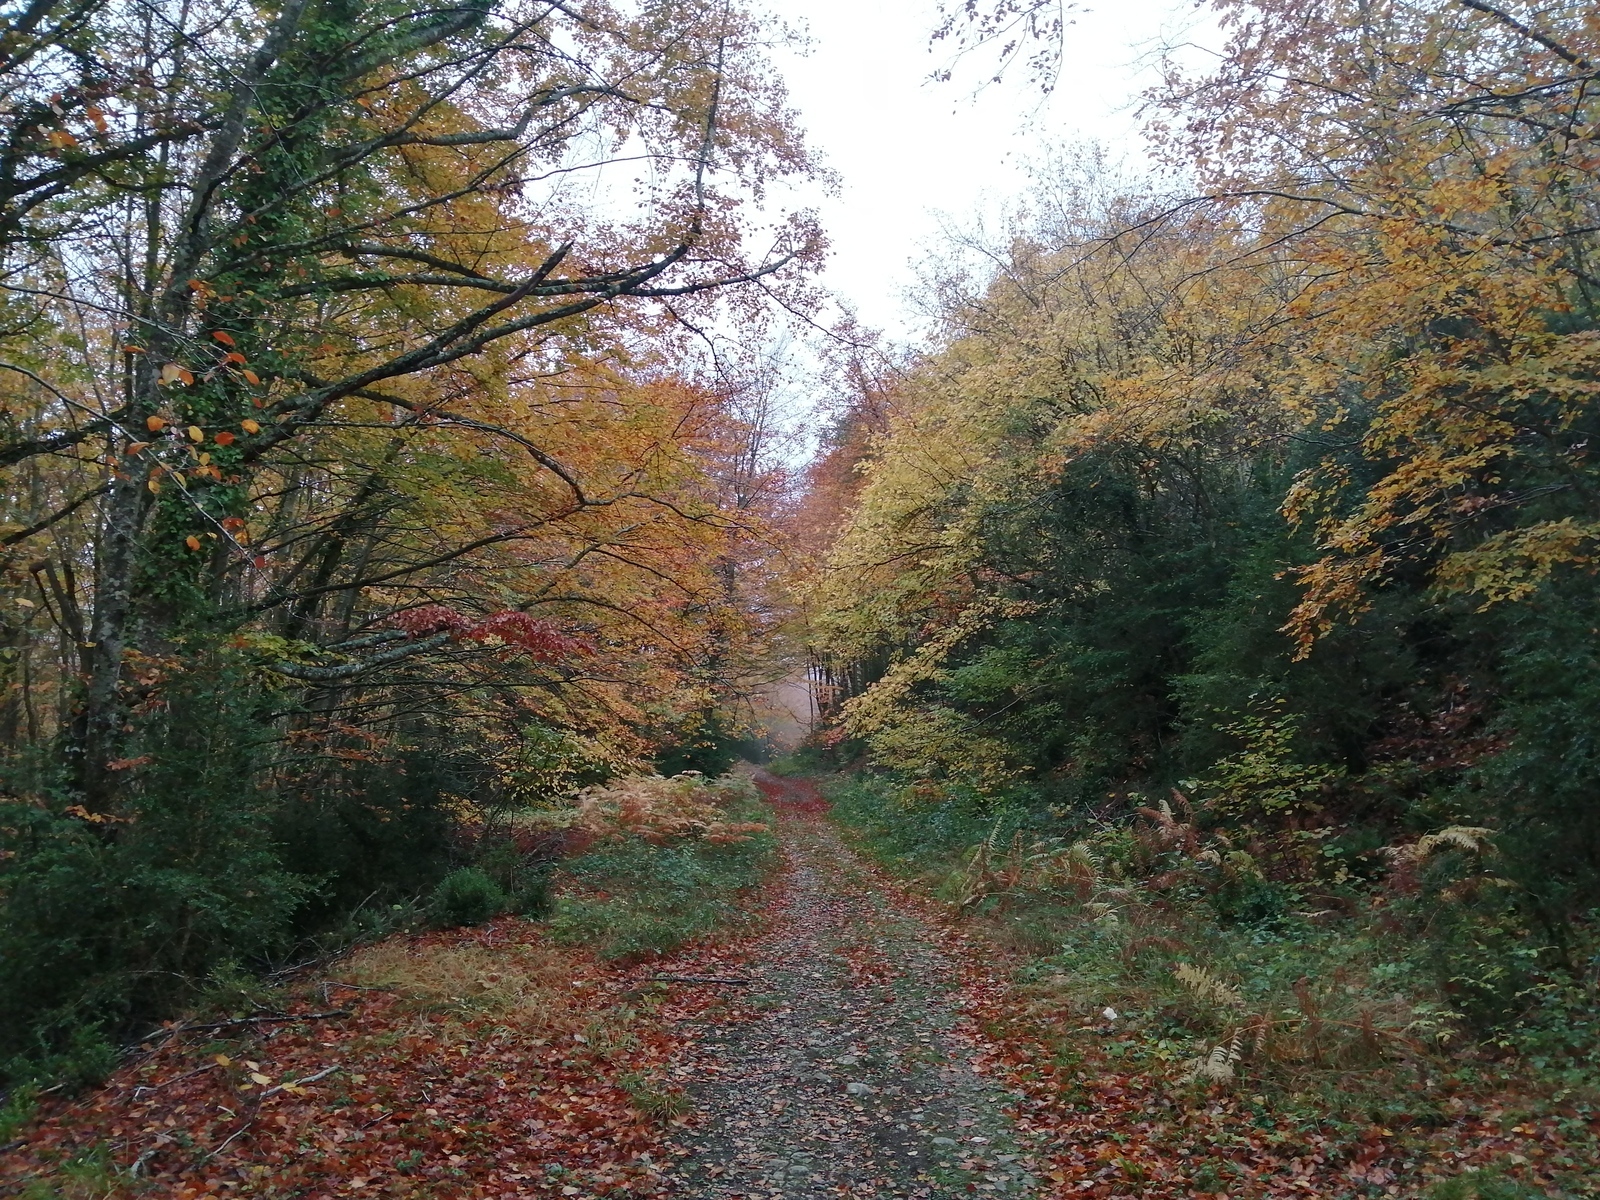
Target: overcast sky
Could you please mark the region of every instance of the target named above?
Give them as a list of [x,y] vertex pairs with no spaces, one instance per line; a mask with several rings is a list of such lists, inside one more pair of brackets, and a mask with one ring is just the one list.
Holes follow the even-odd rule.
[[1052,143],[1092,137],[1133,156],[1140,154],[1134,110],[1140,89],[1154,81],[1150,63],[1157,45],[1191,36],[1205,40],[1213,25],[1191,0],[1095,0],[1068,31],[1064,70],[1055,94],[1044,108],[1022,79],[972,95],[982,72],[969,70],[950,83],[929,83],[928,76],[945,61],[944,49],[930,54],[929,35],[936,22],[936,0],[767,0],[773,12],[810,34],[810,53],[803,57],[781,54],[778,61],[811,144],[842,180],[838,197],[816,199],[835,248],[824,282],[857,309],[864,322],[902,338],[912,332],[915,318],[904,302],[915,276],[910,264],[938,244],[942,218],[962,222],[981,210],[998,208],[1026,188],[1024,164]]

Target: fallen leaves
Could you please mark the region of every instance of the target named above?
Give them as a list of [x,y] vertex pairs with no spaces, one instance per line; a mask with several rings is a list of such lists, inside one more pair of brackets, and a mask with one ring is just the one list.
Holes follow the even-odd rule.
[[[423,1188],[461,1199],[535,1194],[660,1195],[665,1122],[640,1112],[624,1084],[643,1073],[666,1074],[684,1046],[661,1012],[681,1020],[711,1000],[691,994],[666,1003],[644,999],[629,970],[602,965],[587,954],[546,945],[538,925],[508,917],[481,928],[393,939],[353,956],[332,978],[302,980],[287,1013],[270,1017],[165,1026],[99,1090],[74,1100],[51,1100],[0,1169],[0,1192],[22,1189],[98,1152],[123,1173],[128,1195],[146,1186],[179,1199],[211,1194],[410,1195]],[[310,1002],[335,991],[351,998],[343,1009],[321,1012]],[[694,953],[675,961],[695,971],[705,966]]]

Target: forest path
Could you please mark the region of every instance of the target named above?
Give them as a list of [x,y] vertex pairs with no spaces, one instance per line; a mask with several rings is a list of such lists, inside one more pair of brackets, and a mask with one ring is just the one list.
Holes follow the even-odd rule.
[[973,1069],[974,1043],[960,1030],[958,974],[925,925],[891,898],[820,814],[826,807],[813,783],[761,774],[755,780],[777,809],[785,867],[768,932],[751,944],[744,974],[752,981],[698,1031],[691,1057],[681,1070],[702,1119],[680,1141],[673,1191],[679,1195],[717,1200],[747,1197],[768,1200],[832,1196],[1023,1196],[1036,1187],[1004,1109],[1015,1097]]

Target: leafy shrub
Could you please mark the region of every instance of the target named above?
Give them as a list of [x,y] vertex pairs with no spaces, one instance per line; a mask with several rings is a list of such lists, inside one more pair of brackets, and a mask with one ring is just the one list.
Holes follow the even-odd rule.
[[508,897],[494,881],[478,867],[459,868],[445,876],[436,887],[430,899],[429,910],[435,922],[444,927],[481,924],[507,909]]
[[91,1080],[115,1060],[108,1046],[192,996],[213,969],[226,960],[258,961],[289,946],[291,920],[312,885],[283,868],[269,832],[270,796],[260,784],[260,733],[250,688],[223,660],[170,683],[163,705],[140,728],[125,808],[113,814],[87,813],[59,784],[2,804],[0,869],[0,1068],[11,1078],[40,1074]]

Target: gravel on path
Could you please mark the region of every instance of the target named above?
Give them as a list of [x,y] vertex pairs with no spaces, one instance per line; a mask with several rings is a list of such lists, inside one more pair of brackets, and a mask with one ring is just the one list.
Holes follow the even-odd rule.
[[678,1140],[670,1184],[677,1195],[715,1200],[853,1196],[1025,1196],[1036,1190],[1029,1163],[1004,1109],[1017,1098],[973,1069],[974,1045],[960,1027],[958,974],[922,922],[895,902],[819,813],[825,806],[813,783],[760,773],[755,780],[778,810],[785,866],[768,931],[751,945],[743,971],[752,985],[731,990],[728,1002],[709,1011],[680,1077],[700,1115]]

